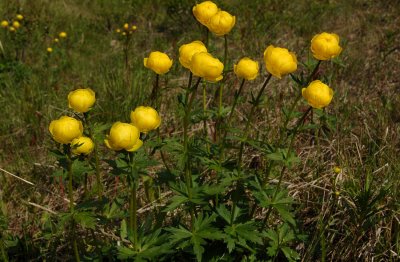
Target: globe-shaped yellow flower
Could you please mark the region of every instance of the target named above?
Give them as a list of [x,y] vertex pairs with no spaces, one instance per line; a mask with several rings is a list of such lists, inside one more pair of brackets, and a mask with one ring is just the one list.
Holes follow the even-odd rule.
[[217,5],[211,1],[205,1],[201,3],[194,6],[192,10],[193,14],[198,21],[205,26],[207,26],[209,21],[212,16],[216,14],[219,10]]
[[95,93],[92,89],[88,88],[84,88],[86,89],[77,89],[69,93],[68,97],[69,107],[70,108],[77,112],[84,113],[90,110],[96,100],[95,97]]
[[3,28],[7,28],[9,26],[9,22],[5,20],[4,20],[0,22],[0,26]]
[[179,60],[183,67],[190,69],[190,65],[193,55],[200,52],[207,52],[207,49],[203,43],[204,42],[198,41],[193,41],[193,42],[186,44],[182,45],[179,49]]
[[20,21],[24,19],[23,15],[19,14],[17,14],[16,17],[16,19]]
[[132,152],[136,151],[142,147],[143,143],[143,141],[139,139],[138,139],[136,143],[135,143],[131,149],[130,153],[131,152]]
[[144,58],[144,66],[154,71],[155,73],[160,74],[164,74],[168,72],[172,65],[173,61],[174,60],[171,60],[167,54],[157,51],[153,51],[155,52],[151,52],[148,58]]
[[240,78],[243,78],[247,80],[253,80],[258,76],[259,72],[259,66],[258,62],[251,59],[247,57],[243,57],[238,63],[234,65],[234,71],[236,75]]
[[9,29],[10,32],[14,32],[17,30],[12,26],[10,26]]
[[67,33],[65,32],[60,32],[59,34],[59,38],[66,38],[67,37]]
[[104,141],[107,147],[113,150],[118,151],[123,149],[130,152],[137,150],[137,145],[139,138],[140,133],[137,127],[136,127],[131,124],[119,122],[113,124],[110,130],[110,133]]
[[53,51],[54,50],[50,47],[49,47],[45,50],[49,53],[52,53]]
[[82,122],[77,120],[74,118],[67,116],[63,116],[58,119],[59,120],[54,120],[50,123],[49,128],[49,130],[54,140],[59,143],[64,144],[70,144],[73,139],[81,137],[83,132],[83,127]]
[[297,70],[297,62],[296,55],[293,53],[288,51],[288,49],[277,47],[271,45],[266,48],[264,52],[264,59],[266,66],[267,71],[277,78],[281,79],[281,77],[285,75],[293,72]]
[[307,100],[308,104],[314,108],[316,108],[320,109],[329,105],[333,97],[333,90],[327,85],[323,83],[319,80],[316,80],[311,82],[307,88],[302,88],[302,93],[303,97]]
[[142,133],[146,133],[159,127],[161,123],[161,118],[158,113],[154,108],[146,106],[140,106],[136,108],[135,109],[135,110],[131,112],[130,116],[132,124],[136,126]]
[[21,25],[20,24],[18,21],[13,21],[12,26],[16,29],[20,28]]
[[233,16],[227,12],[225,11],[220,11],[213,15],[209,20],[207,25],[208,29],[216,35],[218,36],[222,36],[229,33],[235,24],[235,16]]
[[196,76],[202,77],[203,78],[209,81],[214,82],[220,81],[223,77],[222,74],[224,67],[223,63],[218,59],[213,57],[212,55],[206,52],[201,52],[193,55],[191,62],[190,69],[192,73]]
[[71,143],[71,152],[76,155],[82,154],[87,155],[91,153],[94,149],[94,144],[91,138],[83,136],[81,136],[81,137],[73,139]]
[[339,36],[336,34],[323,32],[323,33],[315,35],[312,39],[311,42],[311,50],[313,54],[314,57],[319,60],[328,60],[337,56],[341,53],[342,49],[339,44]]

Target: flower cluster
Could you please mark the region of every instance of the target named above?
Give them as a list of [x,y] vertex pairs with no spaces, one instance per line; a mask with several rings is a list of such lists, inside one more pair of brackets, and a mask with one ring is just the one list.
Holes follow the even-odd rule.
[[118,28],[114,31],[117,31],[115,32],[125,37],[130,35],[137,30],[137,26],[135,25],[131,25],[128,23],[124,23],[124,26],[123,24],[122,29],[120,28]]
[[15,32],[21,28],[22,24],[22,22],[24,19],[23,15],[19,14],[18,13],[15,17],[15,19],[11,21],[6,20],[2,20],[0,23],[0,27],[5,28],[3,29],[8,29],[9,32]]
[[[67,33],[63,31],[59,33],[58,36],[53,38],[52,41],[55,44],[57,44],[61,41],[59,40],[63,40],[67,38]],[[53,48],[50,46],[48,46],[46,50],[48,53],[52,53],[53,52]]]
[[161,119],[157,111],[151,107],[139,106],[133,111],[131,111],[131,123],[127,123],[117,122],[113,124],[110,130],[109,134],[104,141],[107,147],[111,149],[116,151],[125,150],[129,152],[133,152],[139,149],[143,144],[143,142],[140,138],[140,133],[146,133],[153,130],[157,129],[161,123]]
[[210,1],[205,1],[201,3],[194,6],[192,10],[195,17],[198,21],[209,29],[213,33],[218,36],[222,36],[228,34],[234,26],[236,21],[236,18],[227,12],[218,8],[216,4]]
[[[61,116],[59,119],[51,121],[49,126],[49,130],[54,140],[59,143],[64,144],[70,144],[71,152],[76,155],[82,154],[87,155],[91,153],[94,148],[94,144],[91,138],[83,135],[83,125],[81,121],[69,116]],[[84,113],[88,112],[95,102],[95,95],[94,91],[89,88],[79,89],[73,91],[69,93],[68,98],[68,103],[70,108],[79,113]]]

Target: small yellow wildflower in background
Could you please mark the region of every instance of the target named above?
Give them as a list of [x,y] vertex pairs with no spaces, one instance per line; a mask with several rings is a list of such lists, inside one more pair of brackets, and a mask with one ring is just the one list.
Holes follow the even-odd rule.
[[59,38],[67,38],[67,33],[65,32],[60,32],[59,34]]
[[118,28],[117,30],[116,28],[116,33],[120,33],[121,31],[122,30]]
[[93,150],[94,148],[94,144],[91,138],[83,136],[81,136],[81,137],[73,139],[71,143],[71,152],[76,155],[82,154],[86,155],[90,154]]
[[60,42],[59,41],[58,37],[57,39],[56,37],[53,41],[56,43]]
[[13,21],[12,26],[16,29],[20,28],[21,25],[20,24],[18,21]]
[[211,1],[205,1],[201,3],[194,6],[192,10],[193,14],[198,21],[205,26],[207,26],[209,21],[211,17],[215,15],[219,10],[217,5]]
[[207,24],[208,29],[216,35],[218,36],[222,36],[229,33],[235,25],[235,20],[236,22],[235,16],[233,16],[227,12],[225,11],[219,11],[214,15],[210,18]]
[[161,118],[158,113],[154,108],[146,106],[140,106],[136,108],[135,109],[135,110],[131,112],[130,116],[132,124],[138,128],[142,133],[146,133],[153,130],[157,129],[160,126],[161,122]]
[[129,29],[129,24],[127,23],[126,22],[123,26],[124,29],[127,30]]
[[203,43],[203,42],[197,40],[190,43],[180,46],[179,51],[179,60],[183,67],[190,69],[190,66],[193,55],[200,52],[207,52],[207,49]]
[[24,19],[23,15],[19,14],[17,14],[16,17],[17,20],[22,21]]
[[144,66],[154,71],[155,73],[160,74],[164,74],[168,72],[172,65],[173,61],[174,60],[171,60],[167,54],[157,51],[153,51],[155,52],[151,52],[148,58],[144,58]]
[[0,22],[0,26],[3,28],[7,28],[9,26],[9,22],[5,20],[4,20]]
[[333,171],[337,174],[341,173],[342,169],[340,167],[336,166],[333,168]]
[[83,127],[82,122],[77,120],[74,118],[67,116],[63,116],[58,119],[51,122],[49,126],[49,130],[54,140],[59,143],[64,144],[69,144],[71,143],[73,139],[81,137],[83,133]]
[[215,58],[210,54],[206,52],[201,52],[193,55],[191,62],[190,69],[194,76],[198,76],[212,82],[217,82],[223,79],[222,72],[223,74],[224,65],[219,59]]
[[10,32],[14,32],[17,30],[12,26],[10,26],[9,29]]
[[259,72],[259,66],[258,62],[251,59],[247,57],[243,57],[238,63],[234,65],[234,71],[236,75],[240,78],[243,78],[247,80],[253,80],[258,76]]
[[95,96],[95,92],[92,89],[88,88],[84,88],[86,89],[77,89],[69,93],[68,98],[69,108],[71,108],[75,111],[77,112],[84,113],[90,110],[96,100]]
[[132,28],[133,31],[137,30],[137,26],[133,25]]
[[337,56],[341,53],[342,49],[339,44],[339,36],[336,34],[323,32],[323,33],[315,35],[312,39],[311,42],[311,50],[313,54],[314,57],[319,60],[328,60]]
[[125,36],[127,35],[126,32],[122,32],[122,35]]
[[132,152],[138,149],[138,143],[140,133],[138,128],[131,124],[119,122],[115,122],[110,130],[110,133],[104,141],[107,147],[113,150],[118,151],[123,149],[127,151]]
[[49,53],[52,53],[53,51],[54,50],[50,47],[49,47],[45,50]]
[[329,105],[333,97],[333,91],[330,87],[323,83],[319,80],[316,80],[311,82],[307,88],[302,88],[302,93],[303,97],[307,100],[308,104],[314,108],[316,108],[320,109]]
[[285,75],[293,72],[297,70],[297,60],[296,55],[285,48],[275,47],[273,45],[269,45],[264,52],[264,59],[266,66],[267,71],[277,78],[281,79],[281,77]]

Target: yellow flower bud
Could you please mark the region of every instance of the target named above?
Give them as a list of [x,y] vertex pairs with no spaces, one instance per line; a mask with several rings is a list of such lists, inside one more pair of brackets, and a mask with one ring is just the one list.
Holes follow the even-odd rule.
[[16,29],[20,28],[21,25],[20,24],[18,21],[13,21],[12,26]]
[[341,173],[342,169],[340,167],[336,166],[335,166],[333,170],[336,174],[337,174]]
[[91,138],[83,136],[81,136],[81,137],[73,139],[71,143],[71,152],[76,155],[83,154],[87,155],[91,153],[94,149],[94,144]]
[[129,29],[129,24],[127,23],[126,22],[123,26],[124,29],[127,30]]
[[60,32],[59,34],[59,38],[66,38],[67,37],[67,33],[65,32]]
[[12,26],[10,26],[9,29],[10,32],[14,32],[17,30]]
[[235,24],[235,16],[233,16],[227,12],[225,11],[219,11],[219,12],[212,16],[209,21],[207,25],[208,29],[212,32],[218,36],[222,36],[229,33]]
[[155,52],[151,52],[148,58],[144,58],[144,66],[154,71],[155,73],[160,74],[164,74],[168,72],[172,65],[173,61],[169,58],[167,54],[157,51],[153,51]]
[[122,35],[125,36],[127,35],[126,32],[122,32]]
[[253,80],[258,76],[259,72],[259,66],[258,62],[251,59],[247,57],[243,57],[238,63],[234,65],[234,71],[236,75],[240,78],[243,78],[247,80]]
[[88,88],[84,88],[86,89],[77,89],[69,93],[68,97],[69,107],[70,108],[77,112],[84,113],[90,110],[90,109],[96,101],[95,97],[95,93],[92,89]]
[[131,149],[130,153],[131,152],[132,152],[136,151],[142,147],[143,143],[143,141],[139,139],[138,139],[136,143],[135,143]]
[[211,1],[205,1],[201,3],[194,6],[192,10],[193,14],[198,21],[202,24],[206,26],[207,26],[208,22],[209,22],[210,18],[218,12],[218,8],[216,4]]
[[302,88],[302,93],[303,97],[307,100],[308,104],[314,108],[316,108],[320,109],[329,105],[333,97],[333,91],[330,87],[323,83],[319,80],[314,80],[316,81],[311,82],[307,88]]
[[52,53],[53,51],[54,50],[50,47],[49,47],[45,50],[49,53]]
[[24,19],[24,18],[21,14],[17,14],[16,17],[16,19],[20,21]]
[[0,26],[3,28],[7,28],[9,26],[9,22],[5,20],[4,20],[0,22]]
[[116,28],[116,33],[120,33],[121,31],[122,30],[118,28],[117,30]]
[[271,45],[266,48],[264,52],[264,59],[266,66],[267,71],[277,78],[281,79],[281,77],[292,72],[296,71],[297,67],[297,62],[296,55],[293,53],[288,51],[288,49],[277,47]]
[[60,42],[59,41],[58,37],[57,39],[56,37],[53,41],[56,43]]
[[179,49],[179,60],[183,67],[190,69],[190,66],[191,60],[194,54],[201,52],[207,52],[207,49],[204,44],[200,41],[193,41],[193,42],[186,44],[182,45]]
[[339,36],[336,34],[323,32],[323,33],[315,35],[312,39],[311,42],[311,50],[313,54],[314,57],[319,60],[328,60],[337,56],[341,53],[342,49],[339,44]]
[[340,196],[340,191],[335,191],[335,194],[337,197]]
[[223,63],[218,59],[213,57],[212,55],[206,52],[201,52],[193,55],[191,62],[190,69],[192,73],[196,76],[202,77],[203,78],[209,81],[214,82],[220,81],[223,77],[222,74],[224,67]]
[[71,143],[73,139],[77,138],[82,136],[83,131],[83,127],[82,123],[74,118],[67,116],[63,116],[58,119],[59,120],[54,120],[50,123],[49,128],[49,130],[54,140],[59,143],[63,144],[67,144]]
[[135,110],[131,112],[130,116],[132,124],[136,126],[142,133],[146,133],[159,127],[161,123],[161,119],[158,113],[154,108],[146,106],[140,106],[136,108],[135,109]]
[[137,26],[135,25],[133,25],[132,28],[133,31],[137,30]]
[[140,133],[137,127],[136,127],[131,124],[119,122],[113,124],[110,130],[110,133],[104,141],[107,147],[113,150],[118,151],[123,149],[130,152],[134,151],[138,149],[138,145],[137,145],[139,138]]

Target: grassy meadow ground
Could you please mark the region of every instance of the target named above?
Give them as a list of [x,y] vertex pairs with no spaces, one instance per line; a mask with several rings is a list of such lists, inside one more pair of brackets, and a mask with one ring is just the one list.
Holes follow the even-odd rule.
[[[303,130],[296,139],[294,147],[301,161],[284,174],[283,184],[295,202],[294,211],[301,233],[308,236],[292,246],[304,261],[398,261],[400,254],[400,56],[400,1],[327,0],[323,1],[259,0],[247,1],[219,0],[216,4],[236,16],[236,25],[228,37],[228,70],[244,55],[260,61],[262,76],[247,86],[233,122],[238,130],[244,127],[250,92],[259,89],[266,73],[262,58],[265,48],[271,44],[288,48],[296,53],[299,61],[299,72],[307,70],[305,64],[312,56],[309,50],[311,37],[323,31],[338,33],[344,50],[339,58],[321,65],[319,72],[335,91],[333,101],[326,109],[331,127],[328,132],[321,132],[315,140],[315,132]],[[68,241],[50,239],[44,232],[51,213],[43,208],[56,212],[67,211],[67,203],[62,200],[68,194],[61,191],[59,180],[53,175],[57,168],[55,158],[48,151],[57,147],[48,131],[49,122],[67,112],[67,93],[79,87],[91,87],[96,93],[96,105],[92,112],[92,119],[103,131],[102,141],[114,121],[129,121],[129,112],[144,102],[149,95],[154,81],[154,74],[143,66],[143,59],[153,50],[166,51],[175,61],[169,73],[161,77],[162,97],[160,134],[163,138],[182,137],[181,113],[176,98],[185,89],[188,72],[179,64],[178,49],[180,45],[203,37],[204,30],[192,16],[191,7],[195,4],[195,0],[117,0],[113,1],[47,0],[23,1],[2,0],[0,4],[0,20],[11,18],[18,12],[26,17],[18,40],[12,39],[1,28],[0,33],[0,178],[0,218],[7,223],[2,235],[18,243],[7,250],[11,261],[69,260]],[[293,81],[287,76],[281,80],[273,79],[267,89],[263,106],[257,112],[250,136],[270,140],[278,137],[283,121],[282,108],[287,108],[296,99],[292,92]],[[122,38],[114,32],[126,22],[137,25],[129,51],[129,87],[125,83],[126,78]],[[232,104],[234,91],[239,88],[240,83],[232,72],[226,72],[224,103],[226,107]],[[253,147],[247,145],[243,161],[248,165],[266,166],[266,158]],[[101,165],[106,196],[112,197],[116,194],[114,177],[108,176],[110,168],[104,160]],[[209,51],[222,60],[223,54],[223,39],[211,35]],[[112,159],[116,155],[101,144],[99,148],[103,159]],[[57,44],[52,41],[62,30],[68,33],[67,39]],[[209,108],[213,106],[211,93],[217,87],[209,83]],[[95,233],[111,240],[119,236],[103,234],[99,229]],[[82,186],[75,185],[76,198],[83,194]],[[201,122],[191,126],[192,133],[202,129]],[[148,172],[156,176],[162,167],[161,160],[159,166]],[[301,102],[296,109],[301,112],[307,108],[306,102]],[[33,186],[17,179],[7,172],[32,182]],[[278,169],[270,180],[272,184],[277,183]],[[201,98],[195,105],[196,110],[202,111]],[[342,170],[338,175],[332,170],[338,165]],[[53,48],[52,54],[45,51],[48,46]],[[160,161],[160,156],[157,152],[153,157]],[[175,260],[186,261],[181,256]],[[264,216],[260,209],[258,216]]]

